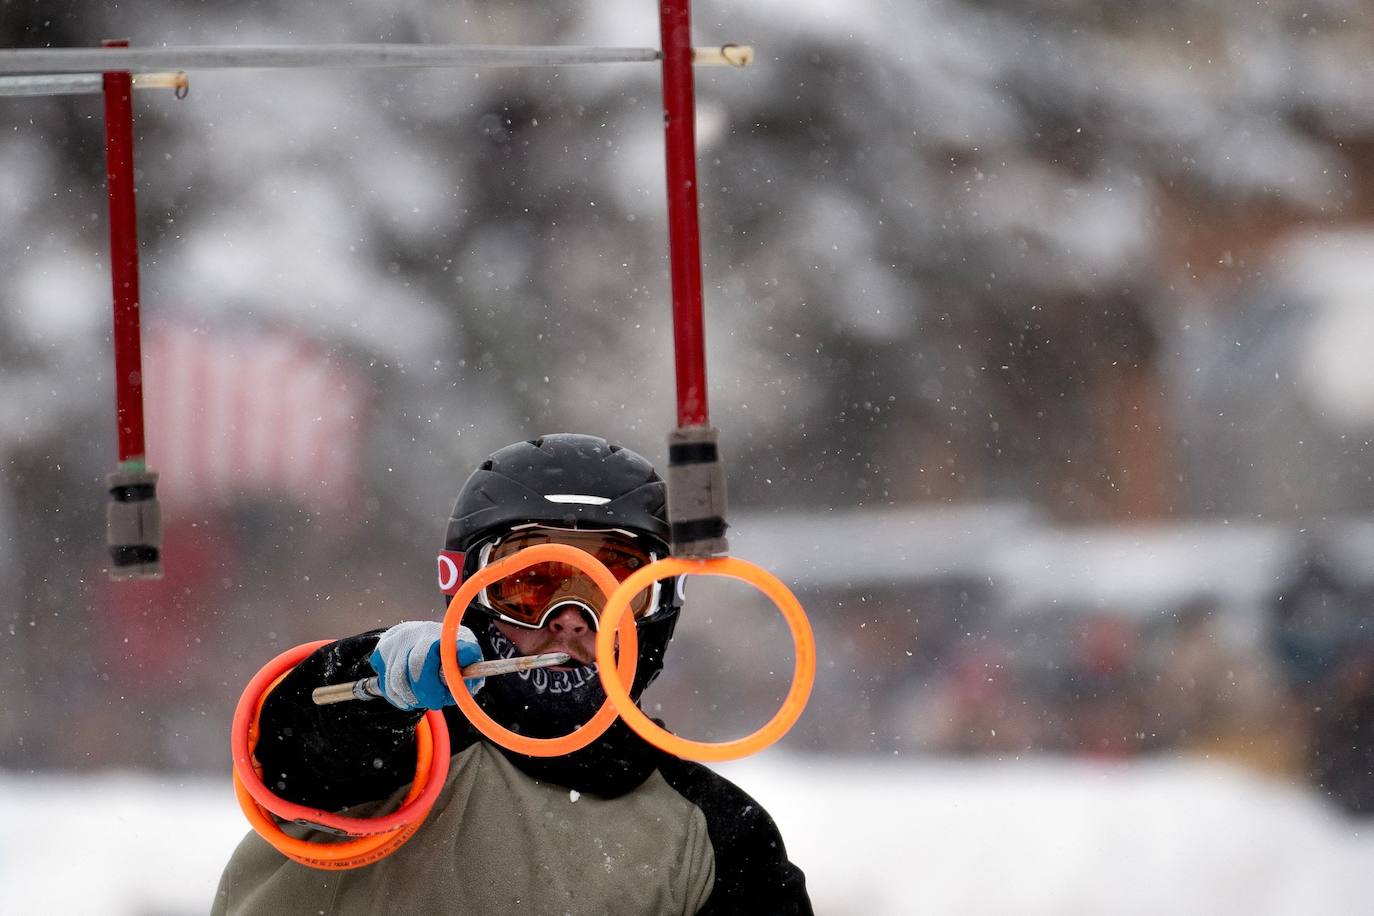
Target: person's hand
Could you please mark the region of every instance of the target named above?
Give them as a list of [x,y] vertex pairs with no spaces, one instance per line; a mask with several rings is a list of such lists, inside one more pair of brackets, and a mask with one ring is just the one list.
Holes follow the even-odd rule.
[[[440,655],[441,623],[432,621],[408,621],[393,626],[382,634],[370,658],[370,664],[376,672],[381,693],[392,705],[404,710],[437,709],[456,703],[444,679]],[[457,657],[460,668],[481,660],[483,655],[474,633],[465,626],[459,628]],[[475,695],[483,686],[485,678],[465,679],[468,692]]]

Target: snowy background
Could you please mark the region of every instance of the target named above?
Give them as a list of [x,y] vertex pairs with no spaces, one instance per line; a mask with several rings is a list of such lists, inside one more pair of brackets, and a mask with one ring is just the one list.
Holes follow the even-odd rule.
[[[1361,912],[1369,814],[1374,812],[1374,450],[1374,87],[1365,4],[1352,0],[1133,4],[1120,0],[720,3],[695,3],[695,43],[752,42],[758,57],[747,71],[698,70],[698,131],[711,400],[730,474],[734,550],[791,583],[812,615],[823,658],[809,711],[779,749],[730,770],[775,813],[824,913]],[[199,913],[241,824],[227,789],[227,722],[239,689],[265,659],[293,644],[435,613],[432,559],[452,497],[474,463],[510,440],[564,428],[606,434],[662,463],[673,401],[658,71],[642,64],[548,70],[193,72],[187,100],[149,91],[135,99],[150,460],[167,513],[166,580],[114,587],[104,574],[103,475],[114,469],[102,132],[98,98],[0,99],[0,573],[0,823],[24,825],[0,837],[0,911]],[[85,46],[122,36],[140,45],[360,42],[657,45],[656,11],[643,0],[341,3],[334,1],[0,3],[0,47]],[[772,609],[730,586],[695,582],[668,671],[647,699],[683,733],[716,740],[754,729],[775,709],[791,656]],[[61,881],[77,856],[90,881]]]
[[[1369,865],[1374,839],[1299,790],[1216,765],[1151,762],[1131,765],[1035,760],[972,763],[837,760],[776,754],[722,768],[770,809],[786,837],[790,856],[805,870],[816,913],[890,916],[925,913],[947,916],[1143,916],[1165,912],[1189,916],[1365,913],[1374,885]],[[5,912],[169,914],[203,912],[225,861],[245,831],[223,779],[166,778],[120,773],[77,778],[6,776],[0,780],[0,813],[6,824],[23,825],[0,836],[0,874]],[[81,881],[61,880],[79,868]]]

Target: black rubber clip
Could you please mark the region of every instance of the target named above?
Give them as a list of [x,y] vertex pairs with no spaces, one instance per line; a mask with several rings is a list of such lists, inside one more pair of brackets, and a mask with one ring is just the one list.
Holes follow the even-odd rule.
[[162,527],[160,507],[156,494],[157,473],[146,471],[117,471],[107,476],[110,500],[107,506],[107,539],[111,560],[110,577],[116,580],[161,578],[163,573],[160,556]]
[[674,555],[700,558],[725,555],[729,552],[726,516],[727,502],[725,474],[718,447],[718,430],[708,425],[676,428],[669,436],[668,489],[668,510]]

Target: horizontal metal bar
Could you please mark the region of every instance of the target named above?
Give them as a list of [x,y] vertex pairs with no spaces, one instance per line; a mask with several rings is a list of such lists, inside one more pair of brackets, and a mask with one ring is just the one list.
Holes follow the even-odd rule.
[[[48,74],[28,76],[0,76],[0,97],[29,97],[82,94],[99,94],[103,88],[103,79],[101,74]],[[189,83],[185,72],[140,73],[133,76],[132,83],[134,89],[172,89],[184,93]]]
[[0,77],[0,96],[15,97],[83,94],[94,94],[102,91],[102,76],[98,74],[66,74],[50,75]]
[[652,48],[611,48],[560,46],[473,46],[382,44],[340,44],[307,46],[207,46],[92,49],[88,48],[0,50],[0,73],[59,73],[179,69],[394,68],[517,66],[561,66],[574,64],[658,61],[661,52]]

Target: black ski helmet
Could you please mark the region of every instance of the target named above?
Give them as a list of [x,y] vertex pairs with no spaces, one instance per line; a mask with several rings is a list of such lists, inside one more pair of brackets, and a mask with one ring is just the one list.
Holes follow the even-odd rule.
[[561,433],[516,443],[494,453],[479,466],[462,488],[447,527],[446,549],[465,552],[489,537],[506,532],[513,525],[535,521],[568,528],[621,528],[650,538],[665,555],[670,534],[666,510],[666,486],[651,464],[637,453],[595,436]]
[[[631,450],[590,435],[559,433],[515,443],[490,455],[467,480],[457,498],[447,526],[445,549],[464,553],[463,580],[475,573],[482,544],[509,533],[514,526],[535,522],[557,527],[584,529],[621,529],[647,539],[661,558],[670,552],[665,483],[648,460]],[[662,669],[664,653],[676,625],[679,603],[673,581],[668,580],[660,590],[659,603],[638,624],[639,661],[631,695],[637,698]]]

